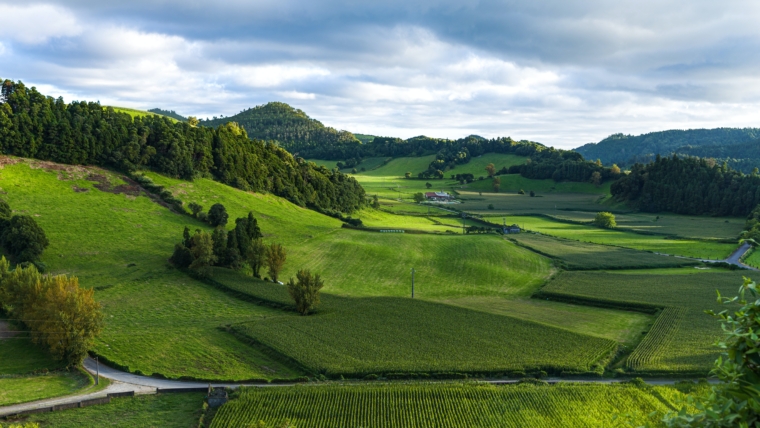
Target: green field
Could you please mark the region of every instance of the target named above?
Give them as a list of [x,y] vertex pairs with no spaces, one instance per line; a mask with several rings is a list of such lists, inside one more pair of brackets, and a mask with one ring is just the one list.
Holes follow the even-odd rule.
[[[598,244],[610,245],[660,253],[697,258],[714,259],[723,259],[729,256],[737,247],[737,243],[724,243],[712,241],[701,241],[686,239],[670,239],[666,237],[654,235],[645,235],[618,230],[603,229],[591,226],[556,221],[544,217],[522,216],[506,216],[507,224],[515,223],[528,230],[567,239]],[[502,219],[498,217],[491,220],[496,221]]]
[[[533,191],[540,196],[545,194],[554,193],[584,193],[605,195],[609,193],[611,182],[606,182],[598,187],[590,183],[578,182],[557,182],[551,179],[545,179],[539,180],[526,178],[518,174],[508,174],[500,176],[500,193],[515,193],[520,190],[524,190],[528,194]],[[471,192],[493,192],[493,180],[487,178],[484,180],[478,180],[463,188]]]
[[657,393],[630,385],[598,385],[564,384],[549,386],[520,385],[506,386],[449,383],[444,384],[341,386],[318,387],[306,386],[287,388],[246,388],[234,399],[220,409],[212,423],[213,428],[245,426],[262,420],[270,426],[277,426],[287,419],[297,427],[474,427],[621,427],[628,426],[622,419],[614,420],[613,415],[627,413],[634,415],[632,422],[636,425],[660,426],[656,416],[649,416],[653,412],[664,412],[672,409],[683,396],[677,389],[668,387],[658,387]]
[[[204,226],[187,217],[173,213],[144,196],[111,193],[99,190],[87,178],[90,174],[111,175],[97,168],[65,167],[32,162],[33,168],[22,162],[14,165],[5,165],[0,174],[4,197],[15,211],[33,215],[46,233],[51,243],[42,258],[51,272],[79,276],[82,286],[96,288],[95,298],[103,303],[106,316],[105,329],[96,344],[94,351],[109,360],[130,370],[148,374],[160,373],[170,377],[186,376],[235,380],[255,378],[290,377],[293,372],[216,327],[230,323],[248,321],[270,314],[272,310],[241,301],[209,287],[168,266],[166,262],[185,225],[195,228]],[[118,177],[111,177],[112,184],[119,183]]]
[[[496,171],[508,166],[523,164],[527,158],[523,156],[519,156],[511,154],[488,153],[477,157],[472,157],[469,163],[458,165],[453,169],[445,171],[446,178],[456,174],[464,174],[469,173],[474,175],[475,179],[481,176],[488,177],[485,168],[489,163],[493,163]],[[417,174],[413,172],[414,176]]]
[[[156,113],[145,111],[127,108],[121,107],[113,107],[114,111],[118,113],[126,113],[133,117],[152,116],[150,115],[157,116],[168,117],[166,116],[160,115]],[[173,122],[178,122],[175,118],[167,117]]]
[[748,265],[756,268],[760,268],[760,251],[756,250],[752,250],[751,254],[745,258],[743,262]]
[[523,246],[558,260],[565,269],[572,270],[592,270],[638,268],[657,268],[695,265],[699,263],[691,260],[668,256],[664,256],[636,250],[589,243],[543,235],[535,233],[520,233],[507,237]]
[[134,427],[188,428],[198,426],[198,422],[201,417],[204,393],[178,393],[174,394],[141,395],[133,397],[117,398],[112,399],[111,403],[84,408],[31,415],[26,417],[22,422],[36,422],[43,428],[49,427],[62,428],[99,427],[129,428]]
[[92,379],[76,370],[69,372],[55,372],[43,375],[19,377],[0,377],[0,406],[10,405],[43,399],[73,394],[93,385]]
[[[606,196],[602,194],[592,193],[545,193],[532,198],[528,194],[520,195],[515,192],[507,192],[493,193],[483,192],[479,193],[466,189],[460,189],[458,199],[464,203],[456,208],[484,215],[521,215],[554,214],[563,210],[576,210],[596,212],[603,210],[610,211],[609,207],[599,204]],[[631,211],[627,207],[624,211]],[[493,205],[493,209],[488,208]]]
[[637,305],[674,309],[663,311],[649,333],[634,351],[633,358],[628,365],[630,369],[647,373],[695,373],[706,374],[711,368],[720,351],[712,344],[721,336],[720,323],[703,312],[707,309],[722,309],[716,302],[716,290],[727,296],[735,295],[742,282],[742,277],[749,274],[745,272],[733,272],[705,273],[694,275],[682,275],[620,274],[596,272],[564,272],[542,289],[541,297],[594,305],[626,307],[636,310]]

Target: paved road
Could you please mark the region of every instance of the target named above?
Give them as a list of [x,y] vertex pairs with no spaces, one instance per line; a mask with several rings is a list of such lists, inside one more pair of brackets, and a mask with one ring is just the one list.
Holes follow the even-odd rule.
[[718,261],[710,260],[703,260],[701,261],[711,263],[718,262],[723,262],[735,265],[744,268],[756,271],[759,269],[746,265],[741,262],[741,257],[748,251],[753,247],[748,242],[743,242],[729,257],[723,260],[716,260]]

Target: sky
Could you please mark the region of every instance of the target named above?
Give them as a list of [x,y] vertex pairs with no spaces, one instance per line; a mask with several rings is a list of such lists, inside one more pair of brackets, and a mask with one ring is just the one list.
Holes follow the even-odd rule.
[[272,101],[284,101],[329,126],[359,133],[407,138],[419,135],[454,139],[473,134],[489,137],[509,136],[567,149],[598,141],[614,133],[637,134],[669,129],[760,126],[760,2],[749,0],[619,0],[441,1],[249,0],[173,0],[0,2],[0,78],[22,81],[48,95],[141,109],[162,108],[195,117],[231,116],[244,109]]

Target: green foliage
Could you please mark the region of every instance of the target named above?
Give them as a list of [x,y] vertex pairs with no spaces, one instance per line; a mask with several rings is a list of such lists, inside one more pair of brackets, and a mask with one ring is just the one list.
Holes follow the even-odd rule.
[[607,212],[600,212],[596,214],[593,223],[598,227],[608,229],[614,229],[617,225],[616,220],[614,214]]
[[285,250],[281,244],[272,242],[267,248],[265,260],[269,274],[273,281],[273,282],[277,282],[280,273],[285,263],[287,254]]
[[169,117],[182,122],[188,121],[188,118],[185,117],[178,114],[173,110],[166,110],[158,108],[154,108],[147,111],[149,112]]
[[267,247],[260,238],[252,239],[246,255],[246,260],[251,268],[253,276],[260,279],[260,272],[266,261]]
[[414,194],[413,198],[415,202],[420,203],[424,201],[425,199],[424,193],[418,192]]
[[[562,384],[552,386],[527,384],[499,386],[469,383],[377,384],[357,386],[302,386],[291,388],[243,388],[239,397],[229,402],[218,411],[211,428],[244,426],[262,421],[276,425],[286,418],[299,427],[325,428],[338,426],[375,427],[379,428],[404,426],[425,428],[440,427],[601,427],[622,426],[611,417],[615,412],[620,411],[638,414],[635,423],[657,423],[650,413],[665,410],[670,403],[661,401],[656,395],[633,385],[606,385]],[[681,396],[676,389],[664,387],[674,391],[674,396]]]
[[746,175],[722,166],[712,164],[704,159],[657,156],[655,162],[646,165],[636,164],[631,168],[631,173],[612,184],[610,191],[617,201],[625,201],[646,212],[655,212],[666,211],[681,214],[707,214],[721,216],[743,216],[749,214],[760,202],[760,176]]
[[[194,217],[198,218],[199,212],[200,214],[203,210],[203,206],[197,203],[193,202],[192,202],[187,206],[190,208],[191,212]],[[206,215],[206,220],[208,220],[207,216]]]
[[[679,412],[671,412],[665,416],[664,420],[669,427],[751,427],[760,425],[760,340],[757,335],[760,328],[760,304],[756,283],[746,277],[737,297],[722,298],[719,291],[718,299],[723,305],[728,305],[732,308],[717,312],[707,311],[721,322],[725,336],[717,345],[725,351],[716,361],[712,373],[719,378],[722,383],[714,387],[707,397],[691,398],[687,403],[697,408],[695,413],[685,407]],[[742,305],[737,309],[736,304]]]
[[94,290],[80,288],[77,278],[63,275],[55,276],[42,276],[33,265],[27,268],[20,267],[10,272],[8,263],[3,256],[0,260],[0,301],[3,305],[3,309],[27,326],[31,332],[33,341],[45,347],[56,359],[66,361],[69,366],[79,365],[93,344],[96,336],[102,331],[104,317],[101,311],[101,305],[94,300]]
[[[91,380],[77,369],[70,371],[62,371],[37,375],[21,377],[0,377],[0,406],[4,406],[62,396],[71,394],[90,385]],[[3,347],[7,346],[7,340],[3,342]],[[11,339],[14,340],[24,340],[22,339]]]
[[193,257],[193,261],[189,266],[189,268],[202,277],[210,276],[211,272],[210,266],[211,266],[217,261],[217,257],[214,253],[214,247],[215,243],[212,239],[211,235],[203,231],[198,231],[193,237],[193,245],[190,251]]
[[44,231],[31,216],[25,215],[14,215],[2,231],[2,236],[0,236],[0,241],[9,254],[18,262],[33,262],[38,261],[44,250],[49,246],[49,241]]
[[290,278],[288,285],[288,292],[295,303],[296,310],[302,315],[307,315],[311,311],[319,304],[320,300],[319,294],[324,285],[323,281],[318,274],[312,275],[310,270],[298,270],[297,276],[297,282]]
[[149,169],[171,176],[189,180],[199,176],[211,176],[224,183],[247,191],[268,192],[287,198],[299,205],[350,212],[361,207],[365,196],[363,190],[354,179],[337,172],[313,166],[302,159],[294,157],[278,145],[249,139],[244,129],[233,123],[222,124],[215,129],[190,124],[153,114],[132,116],[92,102],[74,102],[68,105],[60,98],[45,97],[34,88],[27,88],[23,83],[6,80],[3,84],[3,97],[7,100],[0,109],[0,153],[77,165],[96,165],[113,167],[129,172],[141,169]]
[[212,206],[209,210],[207,216],[207,220],[212,227],[223,226],[227,224],[229,216],[223,204],[217,203]]

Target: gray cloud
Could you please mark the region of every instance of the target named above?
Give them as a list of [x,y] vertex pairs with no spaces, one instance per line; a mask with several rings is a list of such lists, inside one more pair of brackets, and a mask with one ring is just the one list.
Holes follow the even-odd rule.
[[363,4],[342,0],[299,2],[293,0],[200,2],[175,0],[116,2],[72,0],[20,6],[0,3],[15,24],[0,30],[0,75],[26,81],[59,96],[142,108],[163,107],[201,116],[230,115],[250,106],[278,99],[289,103],[332,126],[355,131],[407,137],[419,134],[454,138],[474,133],[486,136],[504,135],[541,141],[552,146],[573,147],[618,132],[636,133],[671,128],[726,126],[758,126],[754,113],[760,103],[760,79],[757,74],[760,31],[756,30],[760,4],[736,0],[713,1],[549,0],[519,1],[388,1]]

